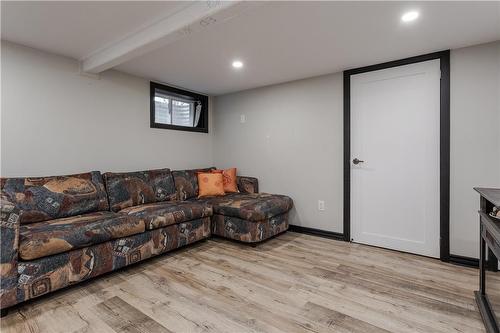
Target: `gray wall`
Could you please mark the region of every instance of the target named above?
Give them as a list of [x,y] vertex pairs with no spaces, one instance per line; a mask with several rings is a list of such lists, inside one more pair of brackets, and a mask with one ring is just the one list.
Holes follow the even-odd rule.
[[31,176],[63,174],[92,170],[113,171],[138,170],[163,167],[186,168],[212,165],[212,131],[208,134],[158,129],[150,129],[149,124],[149,81],[115,71],[106,71],[98,80],[80,75],[77,62],[68,58],[57,56],[2,41],[1,106],[1,176]]
[[[147,80],[114,71],[106,72],[98,79],[81,76],[75,61],[2,41],[1,160],[1,176],[33,176],[72,173],[94,169],[122,171],[164,167],[185,168],[214,165],[221,167],[238,166],[240,173],[259,177],[262,191],[291,194],[296,204],[292,217],[293,224],[333,231],[342,232],[342,131],[342,74],[333,74],[221,96],[215,99],[215,122],[210,119],[210,134],[173,131],[149,128],[149,85]],[[500,186],[500,42],[451,51],[451,249],[454,254],[478,257],[478,227],[477,220],[478,196],[470,189],[474,186]],[[318,200],[325,200],[326,211],[317,210]],[[240,123],[240,114],[246,115],[246,123]]]
[[451,163],[450,226],[451,252],[455,254],[479,257],[479,232],[477,212],[479,205],[479,196],[471,189],[476,186],[493,187],[500,187],[500,42],[453,50],[451,54]]
[[[291,223],[298,225],[338,232],[342,232],[343,180],[342,157],[342,74],[334,74],[251,90],[215,98],[215,112],[214,163],[220,167],[238,166],[242,173],[260,177],[262,190],[288,194],[294,198],[296,212]],[[479,232],[477,219],[478,197],[472,189],[473,186],[500,186],[500,109],[499,98],[500,58],[500,42],[451,51],[451,252],[455,254],[477,257]],[[318,211],[317,204],[318,199],[326,201],[326,211]],[[240,123],[240,114],[246,115],[247,123]]]
[[[341,73],[261,88],[215,98],[215,112],[214,161],[220,167],[238,166],[240,174],[256,176],[259,180],[261,191],[288,194],[294,199],[295,208],[291,223],[325,230],[342,232],[343,165],[342,80]],[[325,200],[325,211],[318,211],[318,200]],[[240,117],[243,113],[246,117],[246,123],[240,123]]]

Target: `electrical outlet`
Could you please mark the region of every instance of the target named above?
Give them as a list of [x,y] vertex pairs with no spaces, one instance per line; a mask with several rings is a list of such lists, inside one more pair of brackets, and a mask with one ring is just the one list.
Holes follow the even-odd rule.
[[321,200],[318,200],[318,210],[323,211],[325,210],[325,201]]
[[240,123],[245,123],[246,121],[246,117],[243,113],[241,116],[240,114]]

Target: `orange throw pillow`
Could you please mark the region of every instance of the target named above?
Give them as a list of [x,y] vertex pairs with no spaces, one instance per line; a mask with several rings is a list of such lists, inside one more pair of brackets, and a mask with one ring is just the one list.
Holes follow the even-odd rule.
[[197,176],[198,177],[199,193],[198,197],[213,196],[225,195],[223,183],[223,175],[220,173],[198,173]]
[[222,173],[223,177],[223,183],[224,191],[227,192],[240,192],[238,191],[237,180],[237,175],[236,177],[237,169],[235,168],[229,168],[231,169],[221,170],[212,170],[212,173]]

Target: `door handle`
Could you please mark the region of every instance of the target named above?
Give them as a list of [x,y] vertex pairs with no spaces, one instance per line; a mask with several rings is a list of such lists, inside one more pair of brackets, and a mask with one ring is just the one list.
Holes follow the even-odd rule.
[[354,158],[352,162],[354,162],[352,163],[356,165],[360,163],[364,163],[364,161],[362,160],[357,159],[359,158],[355,158],[355,160]]

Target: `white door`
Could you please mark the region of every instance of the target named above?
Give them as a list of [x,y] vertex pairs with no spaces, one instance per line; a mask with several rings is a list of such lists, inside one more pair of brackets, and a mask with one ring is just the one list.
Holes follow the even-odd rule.
[[[440,144],[440,59],[359,74],[351,75],[351,234],[354,242],[366,244],[439,258],[440,254],[439,162]],[[356,158],[363,161],[356,164],[352,161]]]

